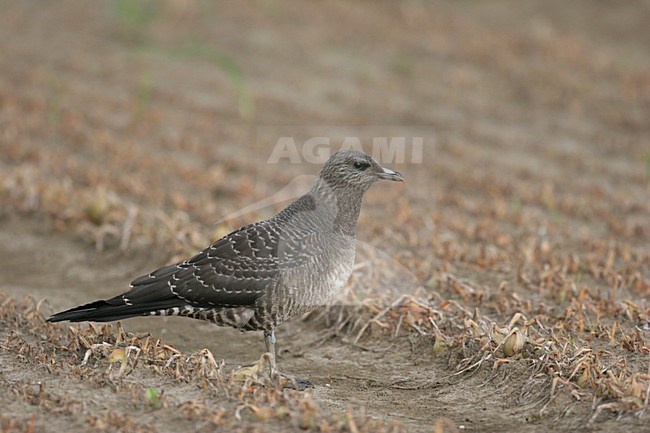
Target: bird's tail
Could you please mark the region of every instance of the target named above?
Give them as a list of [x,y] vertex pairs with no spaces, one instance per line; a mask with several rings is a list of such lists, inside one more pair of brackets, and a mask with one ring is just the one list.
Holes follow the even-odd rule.
[[63,321],[80,322],[85,321],[106,322],[146,315],[162,310],[178,306],[178,299],[168,299],[134,305],[128,304],[121,295],[108,300],[100,300],[61,312],[55,314],[46,320],[49,322],[58,322]]

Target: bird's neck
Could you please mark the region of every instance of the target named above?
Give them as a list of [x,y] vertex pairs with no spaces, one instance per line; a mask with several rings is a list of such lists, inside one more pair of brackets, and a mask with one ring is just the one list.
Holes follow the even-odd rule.
[[362,201],[365,190],[329,183],[321,178],[317,178],[312,188],[308,194],[314,201],[316,208],[316,212],[333,231],[342,233],[347,235],[354,236],[361,208]]

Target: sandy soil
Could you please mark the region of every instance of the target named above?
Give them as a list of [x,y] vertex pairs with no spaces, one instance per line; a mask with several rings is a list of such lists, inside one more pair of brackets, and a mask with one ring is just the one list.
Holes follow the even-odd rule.
[[[125,0],[94,7],[83,2],[3,2],[0,25],[0,377],[0,425],[4,431],[195,431],[286,431],[290,430],[337,431],[642,431],[647,423],[650,295],[650,55],[650,6],[642,1],[617,5],[599,2],[490,3],[354,2],[144,2],[144,7]],[[190,254],[238,225],[270,215],[282,206],[278,203],[215,225],[221,218],[268,197],[300,176],[315,173],[316,164],[267,163],[278,136],[389,134],[399,129],[426,137],[422,163],[391,164],[407,176],[405,185],[378,185],[367,195],[359,227],[359,266],[335,308],[286,324],[278,332],[282,368],[312,381],[315,388],[301,393],[247,382],[245,387],[223,379],[232,368],[256,361],[264,348],[262,337],[179,318],[135,318],[120,324],[140,348],[146,333],[183,353],[176,373],[153,362],[134,365],[126,376],[117,375],[110,354],[98,349],[83,367],[84,338],[102,340],[92,329],[47,325],[23,297],[47,300],[40,308],[43,315],[122,291],[134,277]],[[552,362],[528,345],[518,357],[497,356],[488,327],[505,326],[517,312],[537,321],[529,332],[565,350]],[[195,372],[192,356],[206,348],[223,367],[218,378]],[[390,304],[406,293],[429,307],[421,322]],[[152,387],[163,392],[162,410],[142,396]],[[114,329],[102,335],[113,349],[124,343]],[[477,368],[462,370],[489,350],[495,354]],[[289,187],[288,196],[300,192],[301,183]],[[470,320],[487,328],[474,332]]]

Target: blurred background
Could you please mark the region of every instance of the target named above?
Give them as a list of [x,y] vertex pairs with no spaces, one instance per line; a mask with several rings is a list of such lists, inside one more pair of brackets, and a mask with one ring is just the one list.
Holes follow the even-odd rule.
[[[417,129],[426,139],[422,162],[394,167],[407,173],[408,186],[371,192],[361,225],[370,233],[390,215],[428,240],[438,224],[455,233],[454,220],[480,226],[484,208],[500,214],[522,211],[532,230],[543,226],[549,234],[561,213],[584,222],[585,237],[621,236],[635,243],[648,235],[647,201],[650,170],[650,64],[647,2],[606,3],[497,1],[488,3],[403,1],[310,3],[277,0],[242,2],[115,0],[94,5],[84,2],[4,2],[0,19],[0,195],[4,212],[24,211],[50,215],[61,228],[91,236],[101,249],[106,243],[127,249],[134,240],[145,244],[179,237],[186,251],[204,245],[204,238],[192,235],[241,207],[273,194],[300,174],[315,174],[319,167],[307,162],[266,164],[279,137],[321,135],[324,127],[345,127],[350,135],[360,128],[398,126]],[[230,223],[234,226],[275,212],[271,209]],[[527,229],[518,223],[508,233]]]
[[[481,268],[481,284],[497,286],[506,278],[516,283],[516,272],[534,272],[534,249],[543,244],[545,254],[573,257],[621,243],[646,253],[649,233],[650,120],[650,8],[646,1],[613,5],[605,2],[513,2],[338,1],[325,3],[281,1],[217,2],[186,0],[115,0],[96,4],[85,2],[4,2],[0,19],[0,200],[2,215],[13,221],[5,231],[6,283],[21,284],[25,278],[18,249],[33,257],[35,247],[19,236],[49,226],[110,255],[141,258],[133,272],[108,263],[124,279],[147,264],[179,260],[241,225],[273,215],[290,199],[305,192],[321,164],[303,153],[303,143],[311,137],[332,138],[328,151],[335,152],[350,135],[371,153],[373,136],[421,137],[423,145],[418,156],[407,138],[405,156],[381,162],[406,174],[405,185],[378,185],[367,195],[360,222],[360,260],[370,268],[377,255],[410,274],[389,279],[379,293],[413,293],[427,284],[444,292],[449,287],[436,281],[448,272],[470,279]],[[65,247],[37,282],[69,287],[76,274],[85,288],[84,265],[52,281],[51,274],[66,257]],[[297,158],[277,157],[276,150],[288,137],[296,146]],[[39,261],[46,264],[51,256],[43,246]],[[272,196],[270,204],[240,211]],[[35,236],[44,243],[52,231]],[[106,259],[100,255],[94,266],[102,266]]]
[[[279,198],[292,199],[306,190],[310,183],[292,181],[318,172],[321,162],[303,156],[303,143],[311,137],[332,138],[328,151],[337,151],[345,137],[353,136],[371,153],[371,136],[403,135],[423,138],[422,155],[415,155],[408,140],[405,157],[381,162],[405,173],[406,185],[378,185],[368,194],[360,222],[359,240],[405,266],[413,278],[399,292],[408,293],[450,269],[463,275],[479,265],[495,272],[495,286],[510,271],[522,268],[528,245],[542,244],[568,255],[583,253],[585,245],[618,241],[645,249],[650,231],[648,188],[650,176],[650,34],[645,30],[650,20],[648,2],[618,4],[582,2],[507,2],[341,1],[322,3],[280,1],[218,2],[186,0],[115,0],[94,5],[86,2],[4,2],[0,28],[0,200],[3,216],[26,215],[43,217],[61,231],[117,255],[152,247],[163,247],[154,262],[179,260],[242,224],[270,216],[285,204],[281,199],[243,214],[240,210],[283,191]],[[273,154],[287,137],[296,145],[298,159]],[[28,227],[9,229],[8,251],[28,242],[13,239],[14,232],[34,232]],[[17,268],[8,262],[6,274]]]
[[[559,316],[563,310],[571,324],[587,293],[603,305],[626,299],[647,303],[650,292],[650,7],[649,1],[348,1],[201,1],[197,0],[0,1],[0,292],[47,298],[54,311],[121,291],[133,278],[167,262],[183,259],[238,226],[272,215],[285,204],[281,199],[243,214],[239,210],[284,190],[284,200],[305,192],[310,182],[293,182],[317,173],[321,164],[302,157],[269,162],[281,137],[292,137],[299,149],[309,137],[332,136],[332,151],[338,150],[342,137],[356,136],[369,153],[369,137],[399,135],[423,138],[422,158],[381,161],[406,175],[406,184],[378,184],[366,196],[359,226],[358,266],[343,296],[359,305],[370,299],[392,302],[400,294],[416,295],[437,305],[440,299],[456,301],[463,315],[477,307],[506,324],[515,311]],[[128,328],[161,335],[182,350],[194,351],[207,346],[229,362],[247,360],[262,344],[258,337],[173,319],[129,322]],[[345,362],[360,355],[335,340],[310,359],[312,377],[352,371]],[[416,405],[394,405],[394,401],[408,401],[396,394],[372,410],[415,425],[435,415],[428,395]],[[319,396],[325,407],[346,408],[348,394],[360,388],[353,384]],[[315,335],[287,327],[278,336],[294,353]],[[473,411],[475,395],[470,392],[440,410]],[[396,371],[381,372],[376,358],[366,365],[390,384]],[[413,363],[398,356],[390,362],[399,372],[413,368]],[[304,371],[307,363],[284,354],[289,366]],[[629,329],[645,330],[650,325],[632,321]],[[507,426],[510,412],[494,412]],[[295,337],[282,340],[285,331]]]

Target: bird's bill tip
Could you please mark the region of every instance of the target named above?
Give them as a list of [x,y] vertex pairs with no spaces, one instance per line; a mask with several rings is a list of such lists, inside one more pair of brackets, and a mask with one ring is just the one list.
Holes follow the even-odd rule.
[[394,181],[398,181],[402,182],[404,181],[404,177],[400,172],[396,171],[383,167],[383,172],[378,176],[382,179]]

